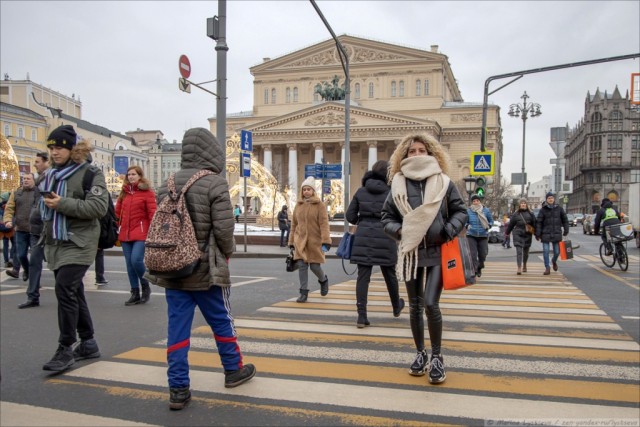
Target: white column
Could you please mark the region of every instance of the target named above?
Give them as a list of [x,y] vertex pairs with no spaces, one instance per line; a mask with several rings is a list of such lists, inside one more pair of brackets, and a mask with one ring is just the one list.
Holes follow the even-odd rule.
[[263,146],[264,152],[264,158],[263,165],[266,170],[273,174],[272,167],[272,148],[270,144],[267,144]]
[[368,148],[369,146],[368,153],[368,170],[372,169],[373,164],[377,162],[377,141],[368,141]]
[[289,155],[288,164],[289,186],[295,194],[299,194],[298,184],[297,145],[295,144],[287,144]]
[[345,164],[344,166],[345,160],[345,151],[344,142],[339,142],[339,144],[341,148],[341,158],[340,162],[342,166],[342,170],[344,174],[345,168]]
[[313,145],[315,152],[314,162],[317,163],[322,163],[323,158],[323,154],[322,143],[314,143]]

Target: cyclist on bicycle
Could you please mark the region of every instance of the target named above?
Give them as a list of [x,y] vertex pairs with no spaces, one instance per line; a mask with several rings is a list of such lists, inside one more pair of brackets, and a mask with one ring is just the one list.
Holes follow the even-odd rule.
[[[622,218],[619,212],[614,208],[612,202],[607,198],[603,198],[600,209],[597,213],[594,222],[594,230],[597,235],[600,231],[600,227],[604,227],[622,223],[621,222]],[[606,229],[603,230],[601,238],[606,247],[606,256],[612,255],[613,251],[612,246],[607,241]]]

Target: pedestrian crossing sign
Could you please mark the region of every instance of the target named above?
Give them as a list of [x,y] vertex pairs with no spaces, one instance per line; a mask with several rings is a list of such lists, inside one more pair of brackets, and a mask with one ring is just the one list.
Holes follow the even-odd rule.
[[471,170],[470,175],[494,175],[494,159],[495,161],[494,151],[477,151],[471,153]]

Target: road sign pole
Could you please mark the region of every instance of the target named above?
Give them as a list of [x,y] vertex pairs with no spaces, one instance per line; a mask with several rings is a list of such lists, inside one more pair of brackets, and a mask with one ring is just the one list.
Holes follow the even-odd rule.
[[246,204],[247,196],[247,178],[245,175],[244,180],[244,198],[243,202],[244,214],[244,251],[246,254],[247,250],[247,208]]

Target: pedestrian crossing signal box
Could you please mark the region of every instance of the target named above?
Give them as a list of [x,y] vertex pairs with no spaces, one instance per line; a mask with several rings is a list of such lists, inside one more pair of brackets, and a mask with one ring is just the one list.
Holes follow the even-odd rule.
[[471,160],[470,175],[474,176],[487,175],[494,175],[495,153],[494,151],[476,151],[471,153]]
[[486,184],[487,182],[485,178],[481,176],[479,176],[476,180],[475,191],[474,189],[474,194],[481,198],[484,198],[486,193]]

